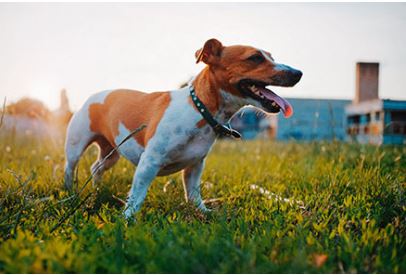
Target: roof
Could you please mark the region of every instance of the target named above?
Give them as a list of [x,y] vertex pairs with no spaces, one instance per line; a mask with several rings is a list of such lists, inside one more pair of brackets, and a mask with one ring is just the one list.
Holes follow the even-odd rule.
[[406,100],[394,100],[384,99],[383,101],[383,105],[384,109],[397,110],[406,110]]
[[350,115],[353,114],[362,114],[379,111],[386,110],[406,110],[406,100],[400,100],[378,99],[374,99],[372,100],[364,101],[356,104],[352,103],[346,106],[346,113]]

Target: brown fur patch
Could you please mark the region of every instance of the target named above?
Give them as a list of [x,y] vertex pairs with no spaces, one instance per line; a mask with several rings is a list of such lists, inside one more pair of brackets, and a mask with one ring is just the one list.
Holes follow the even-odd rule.
[[120,133],[118,128],[120,121],[131,132],[144,123],[147,127],[133,137],[141,146],[145,147],[151,137],[155,134],[156,128],[170,102],[170,96],[169,92],[157,92],[149,94],[137,91],[120,89],[112,92],[105,98],[104,103],[94,103],[89,106],[90,128],[93,131],[103,136],[113,145],[115,145],[115,137]]
[[197,128],[201,128],[207,124],[206,120],[205,119],[201,119],[196,125]]

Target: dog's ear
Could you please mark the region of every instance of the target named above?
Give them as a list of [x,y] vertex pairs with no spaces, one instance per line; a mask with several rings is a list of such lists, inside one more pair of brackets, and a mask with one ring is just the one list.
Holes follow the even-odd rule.
[[195,55],[196,59],[196,63],[198,63],[201,61],[209,65],[216,64],[218,61],[220,57],[222,51],[224,47],[221,42],[216,39],[212,38],[214,39],[207,40],[204,45],[203,48],[196,51]]

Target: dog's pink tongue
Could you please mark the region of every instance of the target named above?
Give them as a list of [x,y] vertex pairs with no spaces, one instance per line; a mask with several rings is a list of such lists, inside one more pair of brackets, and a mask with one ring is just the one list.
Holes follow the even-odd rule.
[[261,89],[262,94],[268,99],[273,101],[277,104],[278,104],[282,111],[285,117],[288,118],[293,115],[293,108],[288,101],[279,96],[270,90],[265,88],[263,89]]

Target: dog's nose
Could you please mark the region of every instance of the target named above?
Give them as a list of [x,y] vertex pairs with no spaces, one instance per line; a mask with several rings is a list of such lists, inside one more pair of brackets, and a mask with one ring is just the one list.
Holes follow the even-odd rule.
[[301,71],[286,65],[277,65],[282,69],[276,70],[279,72],[277,73],[271,77],[272,83],[271,81],[271,85],[283,86],[284,87],[290,87],[294,86],[297,82],[299,82],[303,74]]
[[293,69],[292,71],[291,69],[290,75],[291,75],[290,77],[293,85],[300,81],[301,78],[303,74],[300,70]]

